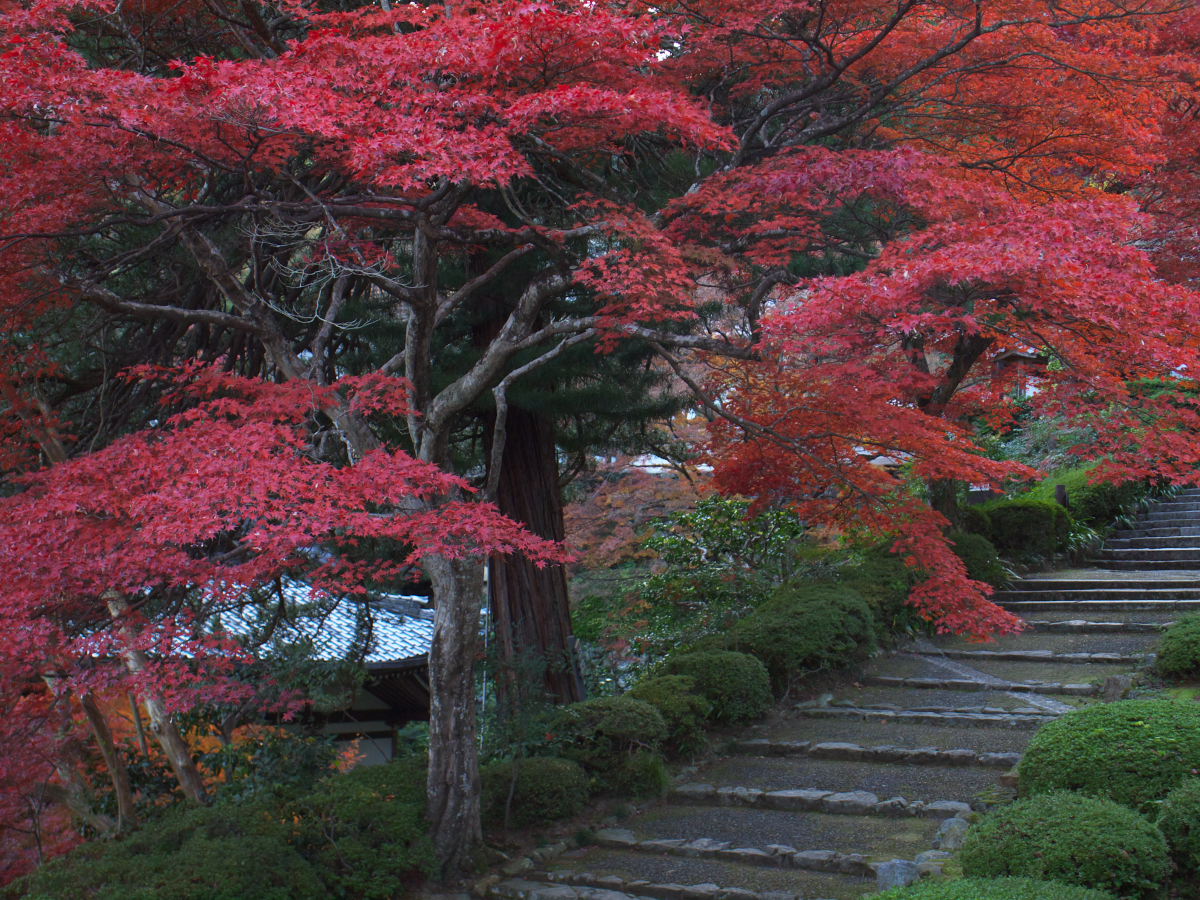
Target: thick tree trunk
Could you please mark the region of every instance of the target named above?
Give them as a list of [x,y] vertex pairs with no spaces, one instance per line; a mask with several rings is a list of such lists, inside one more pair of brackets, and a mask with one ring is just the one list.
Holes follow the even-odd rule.
[[[166,756],[170,767],[186,797],[199,804],[206,804],[208,800],[207,792],[202,775],[196,765],[189,746],[160,699],[146,692],[141,694],[140,698],[150,720],[150,730]],[[132,631],[123,620],[129,609],[127,602],[114,592],[108,592],[104,598],[113,621],[121,630],[126,643],[122,654],[127,669],[133,676],[142,676],[149,668],[149,660],[144,651],[137,649]]]
[[[584,699],[583,685],[572,649],[568,593],[564,567],[558,564],[538,567],[522,555],[493,556],[489,564],[490,604],[502,672],[498,683],[512,707],[521,692],[513,692],[514,679],[537,677],[547,695],[558,704]],[[506,434],[496,499],[501,512],[529,528],[536,536],[561,541],[565,536],[553,424],[543,416],[512,406],[508,407]]]
[[435,603],[434,631],[429,660],[431,694],[427,816],[443,879],[466,869],[482,840],[479,798],[478,735],[475,680],[483,591],[483,563],[477,558],[455,559],[428,557],[421,564],[432,583]]
[[928,489],[930,506],[936,511],[942,514],[949,522],[951,528],[957,528],[961,522],[960,512],[958,502],[958,492],[959,482],[952,479],[937,479],[928,481]]

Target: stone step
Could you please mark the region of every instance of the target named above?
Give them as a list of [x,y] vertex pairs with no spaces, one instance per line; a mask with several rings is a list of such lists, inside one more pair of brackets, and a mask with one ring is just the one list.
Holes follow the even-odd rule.
[[938,649],[950,650],[959,649],[999,649],[1029,652],[1047,651],[1059,655],[1086,652],[1140,656],[1153,649],[1157,642],[1157,626],[1151,626],[1152,634],[1126,633],[1096,634],[1045,633],[1028,630],[1018,634],[999,637],[992,643],[982,645],[970,642],[966,637],[940,636],[927,642]]
[[1030,632],[1043,636],[1064,634],[1089,635],[1135,634],[1153,640],[1156,644],[1165,627],[1173,623],[1175,617],[1170,613],[1160,622],[1099,621],[1086,619],[1065,618],[1061,619],[1045,618],[1033,618],[1024,620]]
[[899,723],[932,726],[984,728],[1034,729],[1059,717],[1057,713],[1008,712],[997,709],[989,713],[971,709],[944,707],[915,709],[892,707],[871,707],[831,706],[797,710],[800,715],[815,719],[858,720],[876,723]]
[[1179,511],[1185,513],[1195,513],[1200,516],[1200,501],[1196,500],[1191,497],[1186,497],[1157,501],[1150,505],[1147,511],[1152,513],[1163,511]]
[[[1091,685],[1102,683],[1105,679],[1129,672],[1134,666],[1126,664],[1086,664],[1076,661],[1055,662],[1050,658],[1027,660],[970,660],[954,659],[935,653],[899,653],[871,660],[858,683],[881,685],[875,678],[914,679],[912,687],[924,690],[921,697],[912,696],[912,703],[929,707],[928,690],[987,692],[1002,694],[1064,694],[1091,695]],[[1028,706],[1028,700],[1018,702],[1011,697],[983,702],[977,697],[955,697],[946,694],[948,706],[995,706],[999,707]],[[1038,691],[1036,685],[1078,685],[1071,689]],[[837,696],[850,698],[845,688]],[[931,682],[948,682],[943,687]],[[886,702],[893,703],[899,698],[892,697]]]
[[[520,878],[509,878],[487,887],[486,896],[503,900],[656,900],[656,895],[645,893],[632,893],[618,888],[626,888],[625,883],[618,877],[609,882],[619,887],[601,887],[583,883],[578,884]],[[714,899],[730,900],[741,894],[715,893],[708,895]],[[683,898],[687,894],[672,894],[667,896]],[[702,895],[695,895],[697,900]]]
[[926,724],[897,719],[817,718],[790,714],[748,731],[757,738],[782,745],[801,742],[817,743],[840,742],[869,746],[887,745],[895,747],[922,748],[941,751],[968,748],[977,753],[1022,753],[1031,736],[1030,730],[974,726],[969,721],[964,724]]
[[1133,520],[1134,527],[1144,527],[1168,525],[1191,526],[1200,521],[1200,514],[1174,510],[1161,510],[1142,513]]
[[[1094,702],[1093,698],[1077,696],[1051,696],[1028,692],[1011,692],[1004,690],[1003,682],[993,689],[965,692],[952,689],[924,689],[918,692],[908,688],[870,685],[848,686],[836,692],[828,706],[849,708],[906,710],[931,713],[958,713],[1038,715],[1059,715],[1074,708]],[[1119,668],[1117,672],[1126,672],[1126,668]]]
[[[908,816],[902,821],[861,815],[808,812],[806,807],[789,803],[776,807],[663,805],[623,827],[597,831],[594,841],[601,848],[650,854],[715,860],[750,866],[806,870],[871,878],[876,874],[870,863],[931,850],[940,823],[958,812],[968,816],[972,810],[959,804],[948,805],[940,815]],[[846,794],[848,804],[858,799]]]
[[1112,664],[1136,665],[1140,663],[1144,654],[1134,654],[1114,652],[1059,652],[1049,649],[1015,649],[979,650],[945,647],[937,649],[937,655],[950,659],[963,660],[969,662],[1001,661],[1018,662],[1042,662],[1056,664]]
[[[694,783],[710,786],[716,794],[709,802],[734,805],[755,805],[769,801],[738,801],[736,793],[747,790],[762,792],[802,791],[841,795],[859,793],[875,795],[876,799],[858,811],[863,814],[890,815],[936,815],[936,810],[927,812],[911,803],[931,804],[943,801],[970,803],[975,797],[996,791],[999,776],[995,767],[964,765],[914,764],[779,756],[739,756],[714,761],[697,772],[692,779]],[[855,808],[818,800],[815,807],[802,805],[805,801],[796,798],[797,808],[821,808],[830,812],[853,813]],[[875,808],[875,803],[904,797],[909,805],[899,804],[891,812],[888,807]],[[699,795],[693,795],[693,802],[701,802]]]
[[1194,563],[1200,568],[1200,549],[1189,547],[1168,546],[1168,547],[1128,549],[1110,549],[1106,546],[1099,551],[1096,559],[1106,562],[1111,561],[1122,561]]
[[1159,560],[1095,558],[1089,561],[1094,565],[1106,567],[1116,571],[1153,571],[1176,572],[1200,569],[1200,559],[1192,561],[1163,559]]
[[1193,536],[1135,536],[1110,538],[1104,545],[1104,550],[1145,549],[1176,548],[1187,548],[1196,549],[1200,548],[1200,533]]
[[1115,599],[1097,599],[1082,601],[1049,598],[1045,599],[1021,600],[1012,601],[1006,600],[1001,603],[1004,608],[1021,615],[1029,611],[1046,611],[1053,610],[1070,612],[1074,616],[1090,618],[1098,614],[1106,614],[1111,611],[1168,612],[1200,612],[1200,598],[1192,599],[1159,599],[1134,597]]
[[[547,879],[599,886],[621,884],[624,893],[661,900],[818,900],[851,900],[876,892],[876,879],[777,867],[754,866],[730,861],[646,853],[633,850],[592,847],[564,854],[546,869]],[[545,900],[563,900],[567,898],[552,897]]]
[[966,692],[1000,690],[1019,693],[1035,693],[1050,696],[1099,696],[1103,690],[1102,685],[1085,683],[1031,682],[1027,683],[1009,682],[1000,683],[975,681],[963,679],[906,678],[883,676],[869,676],[863,679],[863,684],[882,686],[898,687],[916,690],[953,690]]
[[1145,524],[1145,525],[1122,529],[1114,532],[1114,538],[1119,539],[1139,537],[1187,537],[1200,536],[1200,524],[1186,525],[1164,525],[1160,526]]
[[995,602],[1006,606],[1014,602],[1051,600],[1068,602],[1080,605],[1096,601],[1185,600],[1200,604],[1200,587],[1135,587],[1115,585],[1093,588],[1073,588],[1044,587],[1016,588],[999,592],[993,595]]
[[1019,763],[1021,752],[995,752],[974,750],[966,747],[944,749],[928,746],[905,747],[892,744],[863,745],[846,741],[773,740],[766,738],[751,738],[736,742],[732,747],[732,751],[745,755],[819,758],[917,765],[945,765],[952,766],[969,765],[1008,769]]

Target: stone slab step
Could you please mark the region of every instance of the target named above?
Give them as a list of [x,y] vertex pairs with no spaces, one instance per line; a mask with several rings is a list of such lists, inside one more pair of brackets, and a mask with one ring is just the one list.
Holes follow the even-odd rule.
[[1157,629],[1152,626],[1151,632],[1138,634],[1138,628],[1126,633],[1117,632],[1106,634],[1073,634],[1068,631],[1061,633],[1044,633],[1030,630],[1014,635],[1001,636],[991,643],[981,645],[964,637],[942,636],[932,639],[928,643],[940,649],[995,649],[1029,651],[1049,651],[1053,654],[1066,654],[1086,652],[1140,656],[1153,649],[1157,641]]
[[1200,549],[1200,531],[1195,536],[1183,535],[1114,537],[1105,542],[1104,547],[1107,550],[1178,548]]
[[994,600],[1004,606],[1016,602],[1045,601],[1049,600],[1079,604],[1109,601],[1130,601],[1159,600],[1190,601],[1200,606],[1200,586],[1183,588],[1165,587],[1138,587],[1114,586],[1082,589],[1063,588],[1015,589],[995,593]]
[[969,725],[930,725],[893,719],[813,718],[796,714],[785,716],[750,731],[756,737],[783,745],[798,742],[820,743],[841,742],[870,747],[880,745],[938,750],[971,749],[974,753],[1021,754],[1033,733],[1026,729],[983,727]]
[[1102,693],[1102,686],[1097,684],[1040,682],[1021,683],[1013,682],[1002,683],[973,681],[964,679],[908,678],[881,676],[868,676],[862,680],[864,684],[881,686],[898,687],[920,690],[953,690],[967,692],[1001,690],[1018,693],[1036,693],[1051,696],[1096,696]]
[[[1059,684],[1084,685],[1098,683],[1111,676],[1129,672],[1134,666],[1127,663],[1087,663],[1074,660],[1057,661],[1050,657],[1034,657],[1027,659],[958,658],[930,652],[895,654],[874,659],[864,670],[864,677],[902,678],[967,683],[946,685],[944,690],[995,691],[1006,693],[1017,691],[1028,693],[1032,684]],[[992,705],[1009,707],[1013,704],[1007,700],[985,703],[964,698],[948,705]],[[922,682],[911,686],[927,689],[935,686]],[[929,705],[927,696],[918,701],[914,697],[914,703]],[[1089,693],[1081,690],[1059,691],[1052,693]]]
[[1200,569],[1200,559],[1195,560],[1177,559],[1114,559],[1104,557],[1091,560],[1093,564],[1111,569],[1115,571],[1136,571],[1159,570],[1176,572],[1182,570],[1195,570]]
[[981,751],[964,747],[944,749],[930,746],[900,746],[893,744],[864,745],[847,741],[772,740],[767,738],[751,738],[735,742],[733,752],[756,756],[806,757],[920,765],[947,765],[951,766],[970,765],[1009,769],[1019,762],[1022,753]]
[[941,647],[936,654],[942,657],[973,662],[1042,662],[1050,664],[1072,664],[1076,665],[1089,664],[1135,665],[1141,662],[1143,654],[1137,653],[1068,651],[1058,652],[1051,649],[967,649],[956,647]]
[[1057,713],[1018,713],[1003,711],[986,712],[955,708],[922,709],[842,706],[809,708],[797,711],[804,717],[816,719],[856,720],[882,724],[898,723],[931,726],[1012,729],[1034,729],[1057,718]]
[[1200,536],[1200,523],[1191,525],[1156,525],[1149,523],[1142,523],[1131,528],[1120,529],[1113,534],[1114,539],[1119,539],[1141,537],[1187,537]]
[[[717,761],[703,768],[692,777],[694,782],[731,790],[750,789],[767,792],[782,791],[811,791],[845,795],[865,791],[880,800],[904,797],[909,804],[918,802],[930,804],[940,801],[971,802],[975,797],[996,790],[999,774],[995,768],[980,766],[929,765],[917,766],[911,764],[770,756],[758,757],[741,756]],[[900,803],[892,814],[901,816],[917,814]],[[888,808],[871,809],[863,808],[860,812],[888,816]],[[855,808],[829,807],[830,812],[853,813]],[[943,817],[954,813],[944,811]]]
[[[744,900],[852,900],[876,892],[876,879],[778,867],[750,866],[729,861],[685,857],[597,847],[566,853],[548,867],[546,874],[551,879],[578,880],[586,883],[615,885],[614,876],[620,879],[625,893],[662,900]],[[708,894],[714,884],[718,893]]]
[[1051,618],[1039,613],[1037,618],[1026,619],[1026,625],[1030,632],[1043,636],[1054,635],[1138,635],[1157,643],[1162,631],[1178,617],[1174,614],[1167,614],[1162,617],[1162,621],[1101,621],[1065,617],[1072,614],[1063,614],[1065,618],[1057,619]]
[[1158,563],[1158,562],[1195,563],[1200,567],[1200,548],[1172,546],[1164,547],[1130,549],[1106,547],[1100,550],[1095,558],[1106,563],[1110,561]]
[[[743,865],[806,870],[871,878],[875,875],[870,862],[900,857],[912,857],[931,848],[940,822],[953,815],[947,811],[938,816],[912,816],[902,820],[801,811],[804,807],[772,807],[669,805],[659,807],[624,827],[604,829],[596,833],[594,840],[601,848],[730,862]],[[967,816],[971,810],[958,804],[953,808]]]
[[1071,612],[1075,617],[1102,615],[1112,611],[1159,611],[1192,612],[1200,611],[1200,599],[1160,599],[1131,597],[1127,599],[1098,599],[1082,601],[1060,599],[1006,600],[1000,601],[1000,605],[1013,612],[1021,614],[1027,611],[1042,611],[1055,610]]
[[1187,512],[1196,512],[1200,515],[1200,502],[1191,497],[1175,498],[1163,500],[1152,503],[1146,512],[1155,512],[1167,510],[1175,510]]
[[1185,512],[1170,510],[1164,511],[1153,511],[1141,514],[1132,523],[1134,527],[1158,527],[1166,525],[1175,525],[1183,527],[1194,525],[1200,520],[1200,516]]
[[834,699],[828,704],[832,707],[873,708],[941,713],[950,712],[987,714],[1059,714],[1095,701],[1088,697],[1062,696],[1052,697],[1031,692],[1011,692],[1004,690],[1002,684],[995,689],[964,692],[951,689],[925,689],[920,691],[899,687],[864,685],[857,687],[849,686],[834,693]]

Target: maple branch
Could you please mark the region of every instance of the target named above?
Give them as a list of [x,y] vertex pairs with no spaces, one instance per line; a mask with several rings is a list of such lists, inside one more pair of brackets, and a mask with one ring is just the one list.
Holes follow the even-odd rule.
[[230,329],[256,335],[261,334],[259,325],[244,317],[210,309],[196,309],[126,300],[114,292],[91,281],[83,281],[72,285],[65,285],[83,301],[90,302],[110,311],[150,320],[165,319],[185,324],[201,324]]
[[555,359],[568,349],[594,337],[595,333],[590,330],[573,335],[561,341],[552,349],[508,373],[492,390],[496,408],[496,417],[493,429],[492,444],[485,485],[482,495],[484,499],[492,502],[496,502],[506,440],[508,407],[507,394],[508,388],[518,379]]

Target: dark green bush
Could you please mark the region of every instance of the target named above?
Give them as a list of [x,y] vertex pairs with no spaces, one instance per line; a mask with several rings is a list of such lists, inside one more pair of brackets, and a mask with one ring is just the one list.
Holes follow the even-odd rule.
[[782,586],[775,591],[769,600],[735,624],[730,634],[730,642],[735,649],[752,654],[765,664],[776,688],[782,691],[795,677],[819,670],[839,668],[861,658],[874,649],[875,620],[867,601],[856,591],[848,586],[825,582],[797,581]]
[[629,696],[616,696],[593,699],[562,707],[553,718],[550,727],[558,754],[578,763],[599,782],[601,788],[613,788],[613,773],[630,758],[642,751],[657,751],[667,737],[667,726],[658,710],[650,704]]
[[662,716],[667,728],[666,747],[673,753],[681,755],[692,755],[702,749],[705,743],[705,721],[712,709],[712,704],[694,691],[695,679],[680,675],[665,675],[643,679],[630,690],[628,695],[653,705]]
[[208,809],[174,809],[146,823],[142,829],[119,841],[89,843],[39,869],[16,889],[32,900],[162,900],[245,900],[248,896],[268,900],[321,900],[329,895],[313,866],[289,842],[289,824],[276,808],[259,805],[235,806],[222,804]]
[[1064,507],[1052,501],[1017,499],[990,501],[977,508],[986,514],[990,525],[987,536],[1001,553],[1018,556],[1047,556],[1066,549],[1072,519]]
[[1168,678],[1177,679],[1192,679],[1200,677],[1200,613],[1183,617],[1169,627],[1163,635],[1158,648],[1156,666],[1159,673]]
[[980,505],[964,506],[960,511],[960,520],[962,529],[970,533],[982,536],[991,540],[991,522],[987,511]]
[[1099,462],[1091,462],[1081,466],[1056,472],[1022,495],[1021,499],[1056,501],[1056,485],[1066,486],[1069,511],[1073,519],[1095,528],[1104,528],[1120,516],[1127,514],[1144,498],[1149,495],[1149,484],[1140,481],[1093,483],[1089,481],[1090,474],[1097,466]]
[[1200,778],[1190,778],[1183,781],[1165,797],[1160,807],[1157,823],[1165,838],[1181,874],[1194,884],[1200,873]]
[[1194,770],[1200,768],[1200,706],[1165,700],[1126,700],[1079,709],[1041,727],[1031,741],[1019,765],[1019,781],[1022,794],[1036,794],[1060,790],[1076,790],[1147,811]]
[[491,763],[481,769],[482,792],[481,803],[484,823],[490,825],[523,827],[575,816],[583,807],[588,794],[588,779],[582,768],[571,760],[552,757],[532,757],[520,760]]
[[873,895],[873,900],[1115,900],[1114,895],[1106,892],[1060,882],[1011,877],[993,879],[967,878],[948,881],[927,881]]
[[625,796],[646,797],[657,797],[663,795],[669,785],[669,776],[665,762],[660,754],[646,749],[623,759],[609,774],[606,780],[612,791]]
[[750,654],[721,650],[708,650],[669,657],[664,666],[664,674],[688,676],[693,679],[696,691],[712,704],[711,718],[717,722],[736,723],[751,720],[764,714],[772,704],[769,675],[762,662]]
[[1002,563],[994,545],[984,535],[958,530],[948,532],[947,538],[953,543],[953,550],[966,566],[969,577],[975,580],[984,582],[998,588],[1004,586],[1009,580],[1009,573]]
[[302,854],[313,863],[332,896],[368,900],[386,900],[404,892],[404,886],[421,880],[435,870],[435,857],[424,816],[425,796],[425,760],[408,758],[379,766],[359,767],[347,773],[325,779],[293,807],[298,831],[295,841]]
[[987,877],[1011,875],[1058,881],[1104,890],[1130,900],[1148,900],[1162,896],[1171,868],[1166,842],[1158,828],[1135,811],[1111,801],[1070,792],[1057,792],[1026,798],[988,814],[969,830],[959,857],[965,875]]

